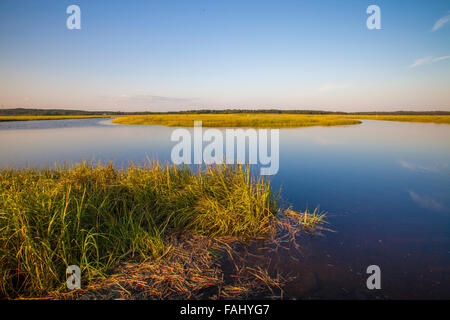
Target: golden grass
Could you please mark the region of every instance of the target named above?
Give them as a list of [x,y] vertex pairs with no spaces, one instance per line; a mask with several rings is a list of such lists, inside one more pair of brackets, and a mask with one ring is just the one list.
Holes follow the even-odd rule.
[[362,123],[360,121],[336,115],[305,115],[283,114],[165,114],[163,115],[125,116],[113,120],[113,123],[133,125],[160,125],[172,127],[176,126],[185,127],[192,127],[195,121],[202,121],[202,127],[242,127],[265,128],[303,127],[312,126],[326,126],[349,125]]
[[[268,262],[267,255],[263,255],[259,265],[251,268],[243,255],[218,242],[203,236],[184,236],[177,238],[172,236],[169,242],[173,249],[161,260],[150,260],[142,263],[130,262],[125,262],[118,265],[111,276],[92,283],[80,290],[68,292],[50,294],[47,298],[56,299],[98,300],[125,299],[129,300],[142,299],[243,299],[279,296],[287,279],[278,274],[271,274],[267,267]],[[233,257],[231,271],[224,269],[222,265],[225,260],[230,253]],[[222,254],[222,258],[216,258],[218,251]]]
[[195,121],[202,121],[202,127],[242,127],[265,128],[292,128],[297,127],[320,126],[352,125],[361,123],[360,119],[387,121],[418,122],[445,124],[450,124],[450,115],[345,115],[317,115],[295,114],[162,114],[160,115],[148,115],[126,116],[114,119],[112,123],[132,125],[160,125],[172,127],[192,127]]
[[288,209],[282,212],[272,226],[269,236],[243,241],[237,238],[223,237],[213,239],[205,236],[185,234],[168,236],[166,245],[172,247],[163,258],[157,260],[151,259],[142,263],[126,262],[119,264],[109,277],[91,283],[80,290],[68,292],[53,292],[46,298],[55,299],[103,300],[118,299],[214,299],[283,299],[285,285],[303,275],[273,268],[273,259],[282,253],[292,252],[291,261],[298,262],[295,256],[302,253],[302,248],[298,241],[302,233],[313,235],[320,235],[320,230],[333,231],[323,227],[325,214],[317,209],[312,212],[298,212]]
[[7,121],[21,121],[42,120],[55,120],[70,119],[74,119],[95,118],[106,118],[113,117],[110,115],[75,115],[71,116],[69,115],[67,116],[0,116],[0,122]]
[[[82,285],[88,287],[97,281],[107,278],[108,273],[123,262],[146,263],[148,278],[136,274],[131,277],[134,284],[127,284],[126,278],[114,278],[125,295],[146,286],[155,289],[146,295],[155,298],[186,296],[189,292],[203,289],[207,285],[222,286],[213,268],[217,265],[214,256],[220,257],[224,254],[206,254],[203,249],[216,249],[203,244],[184,247],[175,238],[194,236],[215,241],[234,256],[231,244],[236,241],[248,242],[268,238],[274,244],[281,244],[278,234],[290,235],[289,239],[295,242],[295,234],[321,224],[324,217],[290,210],[288,214],[280,214],[277,194],[272,191],[270,180],[252,177],[248,167],[223,165],[215,165],[193,171],[186,167],[166,166],[153,162],[143,167],[130,166],[125,169],[114,168],[111,164],[94,166],[84,163],[74,166],[43,169],[4,169],[0,171],[0,296],[12,298],[57,295],[65,291],[65,271],[68,265],[79,265],[82,273]],[[266,275],[248,271],[242,262],[241,282],[223,283],[223,295],[234,295],[238,289],[226,291],[225,286],[243,289],[239,294],[248,294],[254,286],[260,287],[261,279],[269,280]]]

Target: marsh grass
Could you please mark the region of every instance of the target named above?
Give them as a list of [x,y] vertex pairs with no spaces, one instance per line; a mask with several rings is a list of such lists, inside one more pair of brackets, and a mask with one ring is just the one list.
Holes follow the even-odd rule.
[[319,206],[312,211],[312,212],[307,209],[303,212],[299,212],[293,211],[290,207],[285,212],[286,216],[294,221],[293,225],[301,226],[306,232],[312,232],[316,231],[318,227],[326,223],[325,219],[327,214],[323,211],[320,211]]
[[291,279],[271,270],[270,265],[271,256],[265,252],[256,263],[241,252],[235,251],[233,247],[246,247],[236,239],[230,239],[218,241],[202,236],[184,235],[169,238],[172,248],[164,258],[159,260],[149,260],[143,263],[129,262],[120,263],[107,278],[94,281],[80,290],[61,293],[50,295],[49,298],[90,300],[131,299],[234,299],[269,298],[278,298],[283,295],[283,286]]
[[277,195],[273,193],[269,181],[252,177],[248,169],[241,166],[213,166],[193,172],[186,167],[164,166],[154,162],[144,167],[129,166],[125,169],[116,169],[111,164],[94,166],[86,163],[74,166],[62,166],[51,169],[2,169],[0,176],[0,264],[1,294],[8,297],[45,295],[52,291],[64,291],[66,266],[74,264],[79,265],[86,283],[105,277],[110,269],[119,261],[157,261],[164,258],[171,249],[171,244],[165,240],[168,234],[187,233],[213,238],[226,237],[245,239],[263,237],[270,232],[277,215]]
[[[269,286],[252,277],[244,263],[239,269],[246,270],[238,276],[239,282],[223,283],[223,273],[217,271],[218,260],[226,255],[235,260],[231,244],[271,239],[276,244],[277,233],[293,235],[321,223],[324,215],[296,212],[290,209],[283,213],[278,206],[279,194],[273,191],[269,180],[251,176],[249,166],[215,165],[193,171],[187,167],[165,166],[154,161],[144,166],[131,165],[123,169],[115,168],[111,163],[102,165],[83,162],[77,165],[66,165],[43,169],[3,169],[0,174],[0,295],[8,298],[54,296],[65,294],[66,268],[70,265],[80,265],[82,276],[82,286],[97,291],[113,285],[117,292],[117,282],[123,293],[128,295],[140,288],[145,291],[137,294],[152,298],[179,297],[190,298],[189,292],[200,292],[202,288],[214,286],[220,288],[218,295],[224,297],[248,295],[250,289]],[[120,266],[127,262],[131,269],[143,273],[124,278]],[[188,246],[182,239],[199,239]],[[267,279],[266,271],[260,270],[259,278]],[[276,277],[267,283],[279,283]]]
[[352,125],[361,123],[361,121],[344,117],[337,115],[307,115],[285,114],[165,114],[163,115],[152,115],[126,116],[113,119],[113,123],[135,125],[162,125],[171,127],[175,126],[190,127],[194,126],[194,121],[202,121],[202,127],[241,127],[264,128],[273,128],[319,126]]
[[341,115],[319,115],[297,114],[240,114],[175,114],[145,115],[125,116],[113,119],[113,122],[118,124],[139,125],[154,125],[190,127],[194,126],[194,121],[202,121],[202,127],[241,127],[264,128],[292,128],[297,127],[320,126],[353,125],[361,123],[360,119],[387,121],[418,122],[422,122],[442,124],[450,124],[450,116],[446,115],[353,115],[349,114]]

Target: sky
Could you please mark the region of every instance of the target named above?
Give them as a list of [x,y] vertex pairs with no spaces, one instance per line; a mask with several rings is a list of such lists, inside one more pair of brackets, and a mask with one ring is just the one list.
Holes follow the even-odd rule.
[[[172,111],[176,110],[240,108],[245,109],[303,109],[343,111],[450,110],[450,0],[371,0],[246,1],[222,0],[207,1],[91,0],[0,0],[0,108],[53,108],[122,111]],[[69,5],[79,5],[81,12],[81,29],[67,29],[66,22],[70,15],[65,12]],[[368,30],[366,22],[370,15],[365,11],[369,5],[378,5],[381,13],[381,29]]]

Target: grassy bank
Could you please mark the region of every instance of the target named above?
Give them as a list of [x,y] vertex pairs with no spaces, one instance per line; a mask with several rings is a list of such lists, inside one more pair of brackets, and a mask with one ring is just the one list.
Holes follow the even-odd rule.
[[202,126],[207,127],[242,127],[265,128],[300,127],[315,126],[324,126],[347,125],[358,124],[362,122],[340,116],[332,115],[305,115],[271,114],[169,114],[166,115],[125,116],[113,120],[113,122],[119,124],[142,125],[154,125],[175,126],[192,127],[195,121],[202,121]]
[[112,116],[110,115],[78,115],[56,116],[33,116],[29,115],[31,116],[0,116],[0,122],[9,121],[21,121],[42,120],[54,120],[73,119],[96,118],[108,118]]
[[[76,166],[51,169],[3,169],[0,175],[0,294],[7,297],[47,295],[52,292],[63,292],[65,288],[65,271],[68,265],[77,265],[81,268],[84,284],[106,277],[106,273],[121,261],[152,261],[158,265],[170,257],[175,247],[179,249],[170,238],[180,234],[217,239],[225,237],[237,239],[253,239],[267,236],[275,230],[278,212],[277,197],[266,180],[252,178],[248,170],[241,167],[215,166],[195,172],[185,168],[162,166],[156,163],[143,167],[130,167],[120,170],[110,165],[91,166],[84,163]],[[316,216],[305,214],[298,219],[299,225],[315,223]],[[189,263],[176,263],[183,266]],[[191,250],[190,255],[197,255]]]

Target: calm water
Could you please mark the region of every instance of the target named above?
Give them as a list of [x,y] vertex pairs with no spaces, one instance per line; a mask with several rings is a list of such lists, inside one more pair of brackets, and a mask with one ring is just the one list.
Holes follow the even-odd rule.
[[[301,256],[295,262],[287,256],[279,256],[278,265],[302,276],[287,287],[287,297],[300,298],[450,298],[450,125],[365,121],[362,125],[338,127],[317,127],[280,130],[280,170],[272,179],[276,187],[281,186],[283,199],[297,209],[320,207],[328,212],[331,226],[336,232],[305,241]],[[70,120],[15,122],[0,122],[0,165],[12,167],[51,165],[55,162],[77,162],[81,160],[113,160],[118,166],[131,161],[144,162],[147,156],[163,161],[170,161],[170,150],[175,143],[170,141],[171,128],[159,126],[115,126],[107,119],[78,119]],[[382,290],[369,291],[366,287],[366,267],[373,264],[379,265],[382,273]]]

